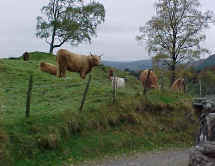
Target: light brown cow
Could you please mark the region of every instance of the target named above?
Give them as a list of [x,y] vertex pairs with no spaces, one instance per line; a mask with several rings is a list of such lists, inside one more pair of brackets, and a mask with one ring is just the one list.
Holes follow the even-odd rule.
[[92,55],[81,55],[70,52],[68,50],[64,49],[61,49],[57,51],[57,77],[65,77],[66,75],[66,70],[73,72],[77,72],[80,73],[81,78],[85,80],[86,74],[90,72],[94,66],[96,66],[100,64],[101,58],[100,56]]
[[171,87],[172,90],[179,92],[185,92],[185,83],[183,78],[178,78],[178,79],[174,81]]
[[[139,78],[139,79],[142,83],[143,87],[150,88],[158,88],[158,81],[157,77],[153,71],[149,70],[145,70],[141,72]],[[148,76],[148,81],[147,79]]]
[[44,72],[46,72],[50,74],[55,75],[57,74],[57,67],[54,65],[49,63],[43,62],[41,62],[40,65],[40,70]]

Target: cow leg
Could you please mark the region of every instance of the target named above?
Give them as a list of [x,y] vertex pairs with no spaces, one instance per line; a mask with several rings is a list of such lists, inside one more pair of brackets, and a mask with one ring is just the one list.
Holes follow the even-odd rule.
[[82,79],[85,79],[86,75],[86,73],[85,72],[81,72],[80,75]]
[[66,70],[64,70],[62,74],[62,77],[66,77]]
[[65,64],[62,68],[60,76],[65,78],[66,76],[67,65],[66,67]]
[[61,72],[60,67],[57,61],[57,72],[56,76],[59,77],[61,76]]

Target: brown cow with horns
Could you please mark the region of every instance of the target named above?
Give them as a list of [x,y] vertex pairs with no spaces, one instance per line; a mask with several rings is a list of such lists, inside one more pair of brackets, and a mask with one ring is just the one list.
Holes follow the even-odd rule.
[[57,77],[65,77],[66,75],[66,70],[73,72],[77,72],[80,73],[81,78],[84,79],[85,79],[87,73],[89,73],[92,69],[94,67],[99,65],[101,60],[101,56],[91,55],[93,54],[87,55],[81,55],[73,53],[65,49],[61,49],[57,51],[57,59],[56,57],[57,65]]

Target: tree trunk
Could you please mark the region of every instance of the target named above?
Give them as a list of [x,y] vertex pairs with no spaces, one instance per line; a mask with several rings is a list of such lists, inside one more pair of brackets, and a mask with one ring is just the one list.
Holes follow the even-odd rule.
[[51,40],[49,53],[52,54],[53,54],[54,46],[55,37],[56,33],[56,26],[54,26]]
[[176,78],[175,69],[175,63],[173,63],[171,67],[171,87],[174,82]]
[[173,30],[173,45],[171,53],[172,53],[172,64],[171,69],[172,73],[171,78],[171,87],[174,82],[176,77],[175,70],[177,57],[176,54],[176,47],[177,35],[177,31],[174,27]]
[[50,48],[49,53],[52,54],[53,54],[53,50],[54,48],[53,44],[50,44]]

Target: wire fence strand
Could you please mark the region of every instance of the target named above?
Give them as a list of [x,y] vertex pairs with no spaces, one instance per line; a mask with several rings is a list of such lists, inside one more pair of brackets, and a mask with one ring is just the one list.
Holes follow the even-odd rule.
[[[57,113],[62,112],[66,110],[77,111],[80,106],[82,97],[83,97],[83,93],[87,84],[87,81],[78,82],[74,82],[66,80],[62,83],[63,82],[47,82],[51,80],[42,80],[45,82],[42,84],[35,80],[33,86],[32,92],[30,116],[37,116],[48,117]],[[3,92],[6,92],[8,100],[4,104],[1,113],[4,119],[13,120],[13,119],[22,118],[25,116],[26,100],[28,87],[27,83],[23,83],[23,85],[16,86],[16,82],[12,81],[14,85],[3,88]],[[106,102],[111,101],[112,97],[112,90],[111,86],[113,85],[109,81],[110,88],[108,89],[104,86],[104,82],[96,79],[96,84],[93,79],[91,85],[87,94],[86,105],[90,107],[90,108],[95,107],[99,107],[100,104]],[[131,96],[135,95],[135,92],[131,92],[124,89],[120,89],[116,91],[121,95],[125,94]],[[53,94],[53,89],[55,90]],[[121,98],[119,96],[117,99]]]

